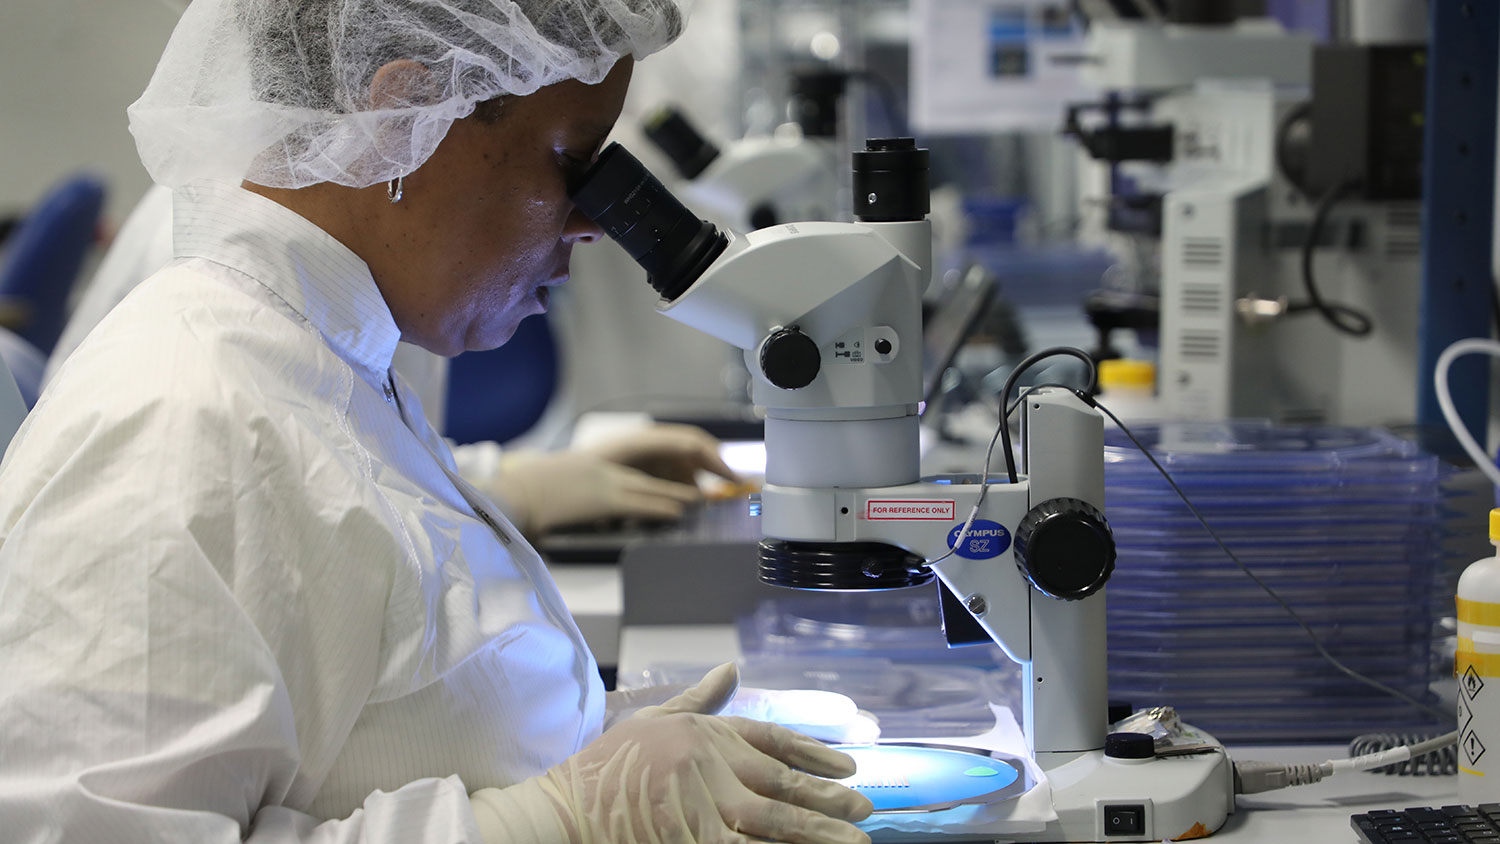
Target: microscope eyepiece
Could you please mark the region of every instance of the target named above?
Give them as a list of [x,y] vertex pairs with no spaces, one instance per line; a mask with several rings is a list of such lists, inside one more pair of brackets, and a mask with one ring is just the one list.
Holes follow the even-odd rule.
[[720,151],[689,122],[684,114],[678,109],[668,106],[660,109],[651,115],[644,124],[644,133],[670,160],[684,179],[695,179],[720,156]]
[[729,239],[712,224],[701,219],[687,209],[630,153],[617,143],[610,144],[582,177],[568,187],[574,206],[597,223],[647,271],[650,285],[669,302],[684,293],[726,248]]
[[866,149],[853,153],[853,206],[859,222],[898,222],[922,220],[930,211],[929,168],[929,150],[917,147],[913,138],[868,139]]

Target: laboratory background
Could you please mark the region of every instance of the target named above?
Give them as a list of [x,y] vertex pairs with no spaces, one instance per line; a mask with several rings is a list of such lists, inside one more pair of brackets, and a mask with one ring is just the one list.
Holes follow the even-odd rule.
[[[750,687],[836,690],[879,719],[882,735],[853,780],[877,808],[862,826],[878,841],[1500,841],[1500,582],[1460,577],[1493,558],[1500,534],[1497,254],[1500,3],[1472,0],[697,0],[680,39],[639,64],[612,137],[728,247],[674,290],[665,271],[610,240],[575,249],[569,282],[501,348],[438,362],[403,346],[414,369],[439,367],[421,397],[429,418],[452,445],[509,454],[568,452],[653,423],[706,430],[734,477],[699,475],[703,498],[668,516],[621,509],[532,518],[528,529],[612,689],[687,684],[729,659]],[[0,13],[0,361],[1,446],[67,353],[118,298],[88,299],[136,256],[112,250],[171,201],[143,169],[126,122],[187,2],[183,0],[6,0]],[[595,480],[548,463],[552,479],[576,490]],[[862,409],[903,406],[899,427]]]

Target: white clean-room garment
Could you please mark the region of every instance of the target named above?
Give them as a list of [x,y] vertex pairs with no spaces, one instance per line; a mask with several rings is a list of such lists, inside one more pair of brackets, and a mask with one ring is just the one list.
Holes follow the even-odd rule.
[[[173,227],[172,190],[160,185],[152,185],[136,204],[117,233],[99,266],[83,290],[56,344],[48,357],[42,383],[47,383],[93,328],[140,283],[168,263],[173,257],[172,231]],[[440,433],[444,428],[448,359],[408,343],[398,343],[391,365],[417,393],[429,421]],[[493,478],[463,472],[465,478],[482,486]],[[461,448],[455,450],[455,459],[464,464]]]
[[152,185],[135,205],[115,235],[106,254],[82,291],[57,342],[50,352],[43,383],[50,381],[62,361],[66,360],[95,326],[140,282],[166,264],[172,257],[172,191],[165,186]]
[[176,259],[116,306],[59,371],[0,464],[0,835],[7,842],[450,842],[478,840],[467,792],[538,775],[598,736],[605,702],[596,666],[538,557],[493,505],[457,476],[449,452],[390,365],[399,332],[363,261],[304,218],[240,187],[198,183],[177,192]]

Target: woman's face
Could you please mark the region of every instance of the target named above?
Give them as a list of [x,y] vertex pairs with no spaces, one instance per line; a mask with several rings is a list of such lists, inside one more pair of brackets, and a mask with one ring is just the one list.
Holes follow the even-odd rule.
[[494,348],[509,340],[522,318],[545,311],[550,288],[567,280],[572,245],[602,238],[602,230],[574,208],[566,193],[569,180],[586,170],[620,115],[633,64],[629,58],[619,61],[603,81],[593,86],[569,80],[502,103],[497,120],[473,116],[455,122],[428,162],[405,179],[403,200],[390,207],[390,226],[383,226],[382,259],[371,265],[405,340],[442,355]]

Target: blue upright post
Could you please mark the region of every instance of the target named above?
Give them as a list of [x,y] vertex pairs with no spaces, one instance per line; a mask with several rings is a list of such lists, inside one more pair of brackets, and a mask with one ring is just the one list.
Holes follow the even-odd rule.
[[[1417,421],[1425,446],[1442,455],[1461,453],[1442,416],[1431,377],[1440,354],[1453,340],[1490,336],[1494,291],[1491,266],[1493,238],[1497,105],[1497,48],[1500,44],[1500,4],[1490,0],[1437,0],[1431,3],[1425,113],[1422,242],[1422,293]],[[1489,359],[1470,355],[1456,362],[1450,371],[1451,392],[1460,417],[1480,442],[1484,442],[1488,415]]]

